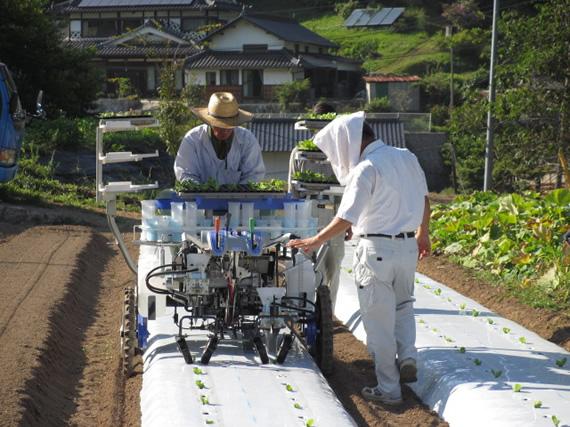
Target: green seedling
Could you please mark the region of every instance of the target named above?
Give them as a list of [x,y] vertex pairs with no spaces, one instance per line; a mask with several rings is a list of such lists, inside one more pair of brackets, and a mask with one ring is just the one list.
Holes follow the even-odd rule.
[[443,338],[447,341],[445,342],[449,342],[451,343],[455,341],[450,337],[446,336]]
[[513,383],[512,388],[513,392],[517,393],[521,391],[522,389],[522,385],[518,383],[514,384]]
[[204,383],[200,380],[196,380],[196,384],[199,389],[204,389],[206,387]]
[[523,344],[526,344],[527,342],[526,338],[524,337],[519,337],[519,342]]
[[474,317],[478,317],[480,313],[476,309],[472,309],[471,315]]
[[206,420],[206,424],[209,425],[213,425],[214,423],[214,421],[212,420]]
[[307,420],[306,425],[306,427],[312,427],[316,424],[315,423],[314,419],[310,418],[312,419]]
[[415,281],[415,283],[420,283],[420,280],[416,278]]
[[295,403],[294,406],[295,408],[301,410],[302,408],[302,407],[299,403]]
[[435,333],[439,332],[438,331],[438,329],[436,328],[432,328],[432,331]]
[[505,334],[509,334],[511,330],[511,329],[507,327],[503,327],[502,330]]
[[538,401],[535,401],[533,405],[535,409],[536,408],[537,409],[542,407],[542,403],[539,399]]
[[564,367],[567,361],[567,358],[565,357],[561,359],[557,359],[555,363],[560,368]]
[[193,370],[194,374],[198,375],[202,375],[203,373],[203,371],[198,367],[194,367]]
[[422,319],[420,319],[419,322],[421,324],[425,324],[425,321]]
[[476,359],[475,358],[474,363],[476,366],[480,366],[482,363],[482,361],[478,359]]
[[293,386],[289,385],[291,384],[286,384],[286,390],[290,392],[293,392],[294,390]]
[[448,302],[452,302],[452,300],[449,296],[447,299]]
[[203,405],[207,405],[209,404],[209,400],[207,396],[205,395],[201,395],[200,398],[201,402]]
[[554,414],[551,418],[552,421],[555,426],[558,427],[560,425],[560,421]]
[[348,274],[351,274],[353,270],[350,268],[348,268],[347,271]]
[[463,302],[461,305],[460,303],[460,308],[461,310],[465,310],[466,306],[465,302],[464,304]]
[[440,296],[442,292],[441,288],[436,288],[438,289],[434,290],[434,294],[438,296]]
[[489,318],[487,320],[488,324],[493,325],[495,323],[493,319]]
[[424,288],[429,290],[432,288],[428,285],[423,285]]
[[502,371],[501,370],[497,370],[491,369],[491,372],[495,378],[499,378],[502,374]]
[[465,346],[464,348],[463,346],[459,348],[458,351],[463,354],[466,352]]

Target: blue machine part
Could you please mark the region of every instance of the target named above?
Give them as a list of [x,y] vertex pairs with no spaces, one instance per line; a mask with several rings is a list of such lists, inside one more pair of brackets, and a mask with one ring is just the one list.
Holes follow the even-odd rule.
[[147,346],[147,342],[149,335],[147,324],[147,318],[137,313],[137,336],[138,346],[141,350],[145,350]]
[[[20,155],[20,150],[24,124],[22,111],[20,105],[15,85],[9,74],[7,67],[0,63],[0,182],[5,182],[13,179],[18,169],[17,163]],[[16,116],[22,116],[19,120],[15,121]]]
[[[283,204],[286,202],[302,201],[302,199],[295,199],[289,193],[285,197],[273,198],[262,197],[249,199],[245,200],[233,199],[230,201],[241,202],[254,202],[254,209],[267,210],[283,209]],[[224,210],[228,210],[228,200],[220,198],[216,198],[196,197],[195,201],[196,201],[198,209]]]
[[304,333],[306,338],[306,342],[308,347],[313,347],[316,343],[317,333],[317,329],[316,320],[314,317],[310,318],[309,318],[307,323],[306,324],[304,329]]
[[221,256],[227,251],[235,251],[246,252],[252,256],[259,256],[263,249],[263,244],[265,239],[266,233],[260,232],[253,232],[253,243],[251,233],[247,232],[243,232],[240,234],[231,231],[228,233],[224,230],[220,230],[219,235],[219,246],[218,243],[218,238],[215,230],[213,230],[208,232],[207,238],[212,252],[215,256]]

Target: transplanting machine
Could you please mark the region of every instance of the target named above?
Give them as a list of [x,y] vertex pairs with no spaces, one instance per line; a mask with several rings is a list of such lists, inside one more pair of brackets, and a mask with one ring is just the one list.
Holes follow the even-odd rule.
[[[332,312],[329,288],[323,285],[322,263],[329,246],[324,246],[312,257],[285,247],[286,243],[295,236],[304,237],[316,232],[319,205],[312,200],[294,199],[283,191],[253,189],[248,186],[231,186],[192,192],[162,191],[156,200],[142,201],[142,223],[135,231],[140,249],[138,264],[131,259],[115,221],[116,195],[122,192],[137,191],[156,188],[157,184],[135,185],[130,182],[103,183],[103,166],[107,163],[137,161],[157,154],[103,153],[103,135],[107,132],[129,130],[158,125],[153,118],[101,119],[97,135],[97,198],[106,201],[109,223],[127,263],[137,275],[137,287],[125,292],[125,307],[121,332],[125,374],[131,373],[134,352],[147,348],[149,322],[168,316],[176,326],[177,333],[172,338],[187,364],[197,360],[206,365],[224,340],[241,343],[244,350],[257,354],[259,363],[284,364],[294,341],[307,348],[325,374],[332,370]],[[195,333],[203,334],[209,332],[207,344],[201,348],[193,338]]]

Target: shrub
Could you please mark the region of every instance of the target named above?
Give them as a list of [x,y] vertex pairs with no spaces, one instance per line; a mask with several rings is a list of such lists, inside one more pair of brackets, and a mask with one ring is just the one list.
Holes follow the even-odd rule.
[[393,29],[398,32],[409,32],[426,31],[426,14],[424,10],[419,8],[415,8],[406,8],[403,14],[397,19],[393,25]]
[[460,0],[458,2],[443,6],[444,12],[443,10],[442,16],[450,22],[453,26],[460,28],[471,28],[476,26],[484,19],[484,15],[477,4],[474,0]]
[[137,93],[131,82],[131,80],[127,77],[117,77],[113,78],[109,78],[108,81],[112,86],[112,91],[114,95],[120,98],[124,98],[135,99],[138,97]]
[[309,97],[310,83],[310,79],[304,79],[295,81],[278,86],[275,90],[275,95],[279,103],[281,111],[285,111],[289,109],[289,105],[294,102],[299,102],[305,106]]
[[391,111],[390,103],[387,97],[382,97],[378,98],[375,98],[371,100],[365,106],[364,110],[367,112],[387,112]]
[[445,105],[436,104],[431,107],[430,114],[431,112],[432,125],[441,126],[445,125],[449,118],[449,107]]
[[344,47],[341,49],[340,54],[344,56],[362,61],[365,61],[369,59],[377,59],[381,57],[381,56],[378,50],[379,48],[379,40],[359,40],[354,43]]
[[358,4],[359,5],[357,0],[350,0],[346,2],[341,2],[336,4],[334,9],[336,13],[342,17],[342,18],[347,19],[354,10],[358,8]]
[[41,154],[48,154],[57,149],[74,150],[82,148],[94,148],[95,144],[95,133],[97,124],[97,120],[93,118],[70,118],[60,117],[52,120],[40,121],[34,121],[27,127],[23,141],[23,145],[34,148]]

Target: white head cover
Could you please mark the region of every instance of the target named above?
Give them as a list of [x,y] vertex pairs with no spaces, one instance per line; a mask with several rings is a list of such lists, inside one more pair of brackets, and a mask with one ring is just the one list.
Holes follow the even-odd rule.
[[335,119],[315,135],[314,143],[327,155],[337,179],[341,185],[346,185],[350,171],[359,163],[361,146],[363,125],[365,116],[363,111],[347,115],[342,115]]

